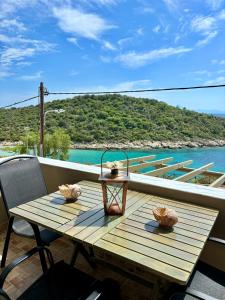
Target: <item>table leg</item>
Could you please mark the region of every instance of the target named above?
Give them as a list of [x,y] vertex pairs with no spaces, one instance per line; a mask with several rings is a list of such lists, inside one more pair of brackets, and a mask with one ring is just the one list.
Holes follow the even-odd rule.
[[[38,246],[44,246],[44,244],[40,236],[40,231],[38,225],[31,223],[29,224],[32,226],[34,233],[37,245]],[[39,254],[42,267],[43,272],[45,273],[47,270],[47,265],[45,257],[45,254],[43,249],[40,249]]]
[[70,264],[72,266],[74,266],[75,263],[78,255],[80,253],[86,260],[93,269],[97,268],[96,267],[96,265],[90,256],[88,252],[84,247],[83,245],[75,242],[73,242],[74,244],[74,250]]

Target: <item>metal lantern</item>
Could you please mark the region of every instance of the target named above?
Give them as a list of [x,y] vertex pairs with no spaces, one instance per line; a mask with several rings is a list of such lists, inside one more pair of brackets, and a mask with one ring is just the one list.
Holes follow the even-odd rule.
[[106,152],[111,151],[115,151],[108,149],[102,154],[101,161],[101,174],[98,181],[101,181],[103,195],[103,199],[104,209],[106,215],[123,215],[125,211],[126,202],[128,186],[129,179],[129,161],[126,152],[120,151],[125,155],[127,163],[126,172],[119,171],[118,169],[111,169],[111,172],[103,173],[103,158]]

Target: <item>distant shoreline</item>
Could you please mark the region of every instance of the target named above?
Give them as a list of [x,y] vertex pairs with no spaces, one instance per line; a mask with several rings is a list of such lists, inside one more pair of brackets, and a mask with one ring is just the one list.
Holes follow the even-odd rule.
[[[70,146],[70,150],[74,149],[87,150],[96,150],[108,148],[126,149],[135,150],[140,150],[163,149],[173,149],[192,148],[215,147],[221,147],[225,146],[225,140],[217,139],[219,140],[208,140],[203,139],[196,141],[152,141],[154,142],[148,141],[139,141],[127,142],[121,143],[123,142],[113,143],[97,143],[99,142],[91,143],[75,143]],[[12,147],[20,144],[22,142],[16,142],[4,141],[0,143],[0,147]]]
[[188,141],[153,141],[155,142],[147,141],[139,141],[119,143],[96,143],[74,143],[70,148],[70,149],[93,150],[103,149],[108,148],[129,149],[134,150],[134,149],[138,150],[138,149],[142,150],[157,149],[174,149],[191,148],[214,147],[221,147],[225,146],[225,140],[218,139],[220,140],[210,140]]

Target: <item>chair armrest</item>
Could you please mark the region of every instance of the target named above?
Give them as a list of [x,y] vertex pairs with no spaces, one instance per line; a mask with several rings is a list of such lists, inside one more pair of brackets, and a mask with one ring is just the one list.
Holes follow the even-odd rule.
[[50,264],[52,265],[53,261],[52,255],[49,249],[48,249],[44,247],[35,247],[33,248],[21,256],[12,261],[9,265],[5,267],[0,276],[0,288],[1,290],[3,286],[6,278],[11,271],[16,267],[29,258],[38,252],[42,251],[43,249],[46,253]]
[[212,241],[220,244],[225,246],[225,240],[218,238],[214,237],[210,237],[209,236],[208,241]]

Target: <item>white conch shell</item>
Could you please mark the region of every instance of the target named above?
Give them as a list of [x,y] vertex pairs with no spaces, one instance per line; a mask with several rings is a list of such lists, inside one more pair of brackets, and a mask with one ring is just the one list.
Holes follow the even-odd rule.
[[63,196],[67,199],[77,199],[81,194],[81,189],[79,185],[77,184],[64,184],[66,185],[62,185],[58,187],[59,189],[59,190]]
[[153,214],[155,218],[159,223],[161,226],[172,227],[178,222],[178,217],[176,212],[175,211],[175,210],[163,207],[157,207],[153,209]]

